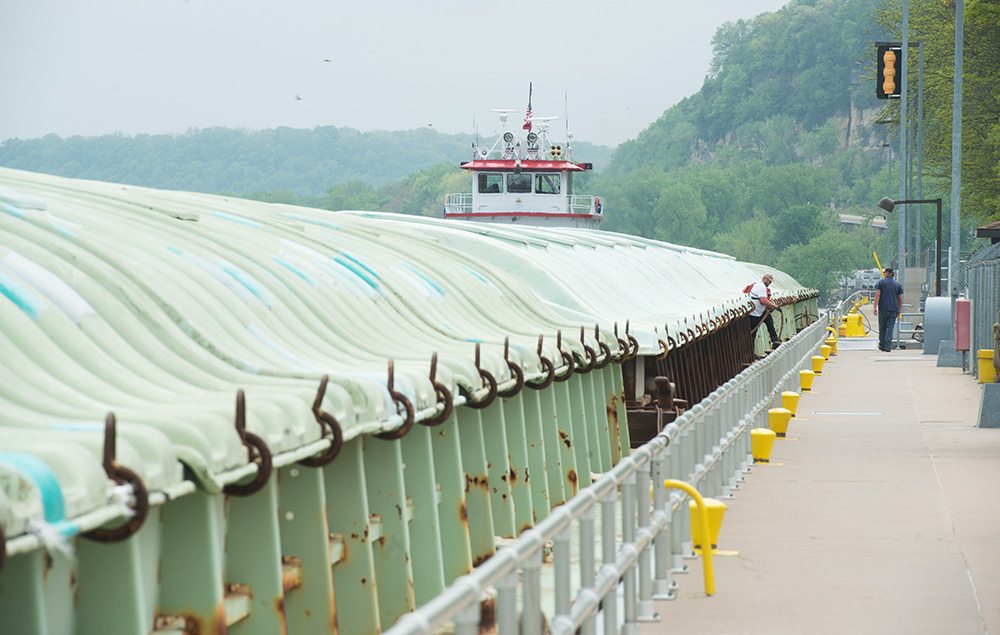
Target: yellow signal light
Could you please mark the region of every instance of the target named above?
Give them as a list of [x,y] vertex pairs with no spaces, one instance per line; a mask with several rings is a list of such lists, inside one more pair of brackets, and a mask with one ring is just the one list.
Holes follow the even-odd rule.
[[896,56],[895,52],[891,50],[887,50],[883,55],[884,68],[883,73],[884,78],[883,85],[883,92],[890,95],[896,93],[895,76],[895,72]]

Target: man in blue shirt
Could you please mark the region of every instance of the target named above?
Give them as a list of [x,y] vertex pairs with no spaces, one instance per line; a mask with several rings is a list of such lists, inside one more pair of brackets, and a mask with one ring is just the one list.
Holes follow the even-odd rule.
[[874,286],[876,290],[873,309],[873,314],[878,317],[879,329],[879,350],[887,352],[891,350],[892,337],[896,319],[901,311],[902,306],[903,288],[894,278],[894,270],[888,267],[884,270],[885,276]]

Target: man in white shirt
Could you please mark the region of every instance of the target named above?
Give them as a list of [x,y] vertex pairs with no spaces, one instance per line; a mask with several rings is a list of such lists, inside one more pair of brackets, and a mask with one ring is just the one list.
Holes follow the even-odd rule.
[[756,331],[762,322],[766,325],[773,348],[781,344],[770,312],[779,308],[770,298],[771,293],[769,287],[773,280],[773,275],[767,272],[761,280],[753,284],[749,292],[750,299],[754,302],[754,307],[750,314],[751,320],[751,345],[756,339]]

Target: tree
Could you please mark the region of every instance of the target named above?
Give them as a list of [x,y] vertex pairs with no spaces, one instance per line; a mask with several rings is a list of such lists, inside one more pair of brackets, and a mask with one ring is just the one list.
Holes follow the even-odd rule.
[[776,268],[789,274],[805,286],[819,289],[824,294],[837,287],[839,278],[858,269],[868,266],[870,252],[866,253],[865,243],[858,236],[846,230],[838,228],[830,228],[806,243],[791,245],[780,254],[774,264]]
[[[1000,218],[1000,107],[996,87],[1000,80],[1000,4],[996,0],[967,0],[964,14],[962,110],[962,215],[984,222]],[[936,192],[947,197],[950,190],[952,152],[952,106],[954,82],[954,45],[956,0],[911,0],[909,4],[910,38],[924,44],[924,122],[923,167],[925,176],[936,179],[944,190]],[[875,15],[884,32],[896,40],[901,39],[901,6],[898,0],[882,0]],[[917,49],[911,49],[907,64],[910,117],[916,117],[917,89]],[[883,118],[899,120],[899,102],[893,100],[884,107]]]

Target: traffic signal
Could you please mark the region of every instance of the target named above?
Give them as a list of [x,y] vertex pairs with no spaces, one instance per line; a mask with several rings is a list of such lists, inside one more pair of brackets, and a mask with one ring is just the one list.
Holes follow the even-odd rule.
[[900,45],[883,45],[878,46],[876,64],[877,69],[876,84],[876,98],[881,99],[888,99],[899,98],[901,94],[901,66],[902,58]]

